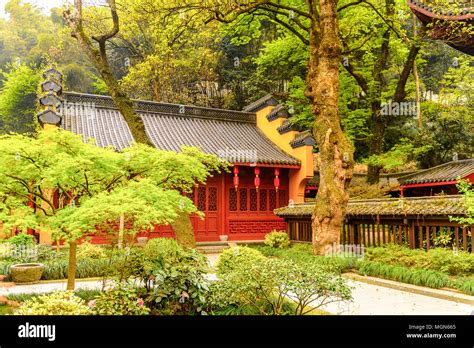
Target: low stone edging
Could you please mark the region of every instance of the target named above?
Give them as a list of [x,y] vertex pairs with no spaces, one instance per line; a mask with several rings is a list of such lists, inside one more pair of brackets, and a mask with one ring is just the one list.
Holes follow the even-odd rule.
[[474,306],[474,296],[472,296],[458,292],[454,290],[444,288],[442,289],[436,289],[415,285],[404,283],[386,279],[369,276],[365,276],[351,272],[342,274],[343,277],[353,280],[394,289],[408,292],[456,302],[472,305]]

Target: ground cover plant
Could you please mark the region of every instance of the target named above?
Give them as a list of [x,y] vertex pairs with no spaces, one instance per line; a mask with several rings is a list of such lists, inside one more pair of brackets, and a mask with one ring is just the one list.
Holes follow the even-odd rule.
[[[302,315],[314,313],[319,308],[328,303],[349,300],[351,299],[351,292],[344,279],[333,272],[329,272],[315,264],[305,264],[287,259],[265,258],[258,250],[239,247],[226,250],[221,256],[222,260],[218,260],[218,279],[211,284],[208,305],[213,314],[233,315],[238,314],[269,315]],[[223,263],[227,267],[222,267]]]
[[356,267],[357,258],[345,257],[330,257],[315,255],[312,252],[311,246],[308,244],[294,244],[289,248],[283,249],[266,246],[258,246],[254,248],[259,251],[264,255],[268,257],[276,257],[289,260],[300,263],[307,264],[316,264],[321,268],[327,271],[339,274],[343,272],[347,272]]
[[[58,250],[50,246],[34,244],[34,242],[30,242],[26,245],[15,245],[9,241],[23,235],[19,234],[18,236],[12,237],[0,244],[0,259],[0,274],[5,276],[5,280],[10,281],[10,266],[17,263],[41,262],[44,266],[41,280],[52,280],[67,279],[69,262],[68,257],[69,248],[65,247]],[[77,262],[75,276],[79,278],[103,277],[110,273],[112,265],[118,261],[118,257],[112,250],[85,242],[78,246],[77,255]],[[21,240],[30,240],[22,237]]]
[[396,265],[424,269],[441,272],[453,276],[465,276],[474,275],[474,255],[463,251],[455,251],[443,248],[435,248],[428,251],[417,249],[411,249],[397,245],[389,244],[382,247],[368,248],[365,257],[366,260],[390,265]]
[[367,248],[363,259],[316,256],[311,253],[311,246],[304,244],[296,244],[287,249],[273,248],[266,246],[260,246],[255,248],[268,257],[290,260],[307,265],[317,265],[322,269],[338,273],[347,272],[353,270],[361,274],[388,279],[411,284],[435,288],[441,288],[445,287],[455,289],[467,294],[474,295],[474,255],[461,251],[455,251],[443,248],[435,248],[428,251],[417,249],[411,249],[402,246],[389,244],[384,246]]

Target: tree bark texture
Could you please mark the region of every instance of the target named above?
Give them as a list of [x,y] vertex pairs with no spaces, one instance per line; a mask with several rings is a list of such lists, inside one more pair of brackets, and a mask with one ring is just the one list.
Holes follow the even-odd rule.
[[338,106],[339,90],[339,66],[341,59],[341,45],[339,37],[339,30],[337,8],[337,0],[319,0],[319,21],[313,20],[310,36],[310,53],[307,96],[310,98],[315,119],[313,134],[320,152],[320,185],[316,198],[312,221],[313,253],[323,255],[334,243],[339,244],[341,230],[343,223],[348,200],[347,185],[352,177],[353,167],[353,147],[351,143],[342,131]]

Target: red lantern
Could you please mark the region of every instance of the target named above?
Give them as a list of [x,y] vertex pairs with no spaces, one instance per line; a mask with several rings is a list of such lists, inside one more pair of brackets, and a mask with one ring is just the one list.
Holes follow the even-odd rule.
[[258,190],[258,189],[260,185],[260,180],[259,176],[260,172],[260,168],[256,167],[255,170],[255,177],[254,182],[257,192]]
[[280,173],[279,168],[275,168],[274,171],[275,178],[274,179],[274,184],[276,191],[278,191],[280,184],[280,180],[279,175]]
[[238,176],[239,172],[239,168],[238,166],[234,166],[234,171],[233,184],[235,188],[235,190],[237,190],[239,185],[239,178]]

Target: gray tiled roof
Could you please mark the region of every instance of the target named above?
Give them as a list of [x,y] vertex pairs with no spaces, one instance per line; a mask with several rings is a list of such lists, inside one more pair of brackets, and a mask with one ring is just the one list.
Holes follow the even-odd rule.
[[[451,215],[467,215],[467,210],[463,197],[458,195],[451,196],[439,196],[421,197],[399,198],[388,198],[359,200],[353,199],[349,200],[346,213],[347,216],[374,216],[378,215],[393,216],[402,216],[413,215],[428,216]],[[314,203],[305,203],[279,208],[274,211],[275,215],[283,217],[295,217],[310,216],[314,210]]]
[[[196,146],[205,152],[217,155],[235,163],[250,163],[255,162],[265,164],[298,165],[299,161],[281,150],[266,137],[256,126],[255,114],[243,112],[201,108],[188,106],[140,101],[134,101],[135,107],[144,122],[146,131],[150,140],[158,149],[178,151],[182,145]],[[62,95],[66,102],[60,111],[63,118],[61,127],[72,132],[83,135],[85,139],[94,138],[99,147],[112,146],[118,150],[128,146],[133,139],[125,120],[113,104],[111,98],[107,97],[72,93],[66,93]]]
[[458,177],[463,178],[474,172],[474,159],[464,159],[466,160],[453,161],[408,175],[398,179],[401,185],[417,184],[426,183],[442,182],[455,181]]

